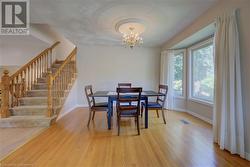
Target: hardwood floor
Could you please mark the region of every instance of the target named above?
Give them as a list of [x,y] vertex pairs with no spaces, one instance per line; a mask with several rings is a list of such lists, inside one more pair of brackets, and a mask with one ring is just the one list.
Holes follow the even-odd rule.
[[114,117],[112,130],[107,130],[107,126],[105,113],[96,113],[96,117],[94,122],[92,122],[89,129],[87,127],[88,109],[79,108],[64,117],[56,124],[51,127],[1,162],[3,166],[20,166],[35,167],[39,166],[44,167],[100,167],[110,166],[118,167],[122,166],[135,167],[199,167],[211,167],[215,166],[236,167],[250,166],[250,162],[242,159],[237,156],[231,156],[228,152],[220,150],[217,145],[214,145],[212,141],[212,130],[210,125],[185,113],[167,112],[167,124],[164,125],[161,118],[157,118],[155,112],[150,112],[150,116],[149,129],[144,129],[141,121],[141,135],[137,136],[136,126],[133,119],[122,120],[121,133],[118,137],[117,132],[115,116]]
[[15,150],[40,133],[47,128],[43,127],[34,127],[32,128],[0,128],[0,160],[2,159]]

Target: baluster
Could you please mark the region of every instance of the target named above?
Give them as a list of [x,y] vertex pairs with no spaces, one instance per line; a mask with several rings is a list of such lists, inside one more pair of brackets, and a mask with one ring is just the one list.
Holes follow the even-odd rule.
[[42,55],[41,60],[41,67],[42,75],[43,77],[44,67],[44,59],[43,61],[44,55]]
[[[23,72],[22,70],[20,74],[21,80],[20,84],[21,83],[22,83],[23,76]],[[21,94],[22,96],[22,91]]]
[[40,58],[40,65],[41,77],[43,77],[43,66],[42,55]]
[[23,70],[20,74],[20,97],[23,97]]
[[11,95],[11,107],[15,106],[14,105],[13,102],[14,104],[14,77],[11,82],[11,93],[10,91]]
[[33,87],[34,84],[34,71],[33,62],[31,65],[31,83]]
[[25,80],[26,79],[22,78],[22,87],[21,92],[22,90],[21,94],[22,92],[21,96],[24,97],[26,93],[25,89],[26,91]]
[[45,61],[46,71],[47,73],[48,67],[48,53],[46,52]]
[[41,73],[41,59],[39,57],[38,61],[39,59],[39,77],[42,78]]
[[36,80],[36,83],[38,78],[37,71],[37,61],[35,61],[34,64],[34,69],[35,71],[34,72]]
[[48,89],[48,111],[47,116],[50,117],[52,116],[52,108],[53,110],[52,106],[53,108],[52,99],[52,89],[53,79],[52,72],[50,71],[48,71],[47,79]]
[[14,97],[14,104],[12,105],[16,106],[17,104],[17,92],[18,88],[17,90],[18,84],[17,86],[18,82],[18,76],[15,77],[14,91],[14,95],[13,93]]
[[28,69],[27,74],[27,81],[28,85],[26,86],[28,86],[28,90],[31,90],[30,81],[30,67],[26,68]]
[[45,65],[46,67],[45,62],[45,57],[46,53],[44,53],[42,60],[43,58],[43,73],[45,73],[45,68],[46,70]]
[[40,78],[40,74],[39,65],[39,58],[37,61],[37,74],[38,78]]
[[50,51],[50,69],[52,65],[52,58],[53,60],[52,55],[52,49],[48,50]]
[[43,77],[43,60],[41,56],[40,60],[41,64],[40,68],[41,72],[41,77]]
[[17,99],[16,97],[16,106],[18,106],[18,102],[20,95],[20,85],[21,81],[20,80],[20,73],[17,77],[17,89],[16,93],[17,91],[16,95]]

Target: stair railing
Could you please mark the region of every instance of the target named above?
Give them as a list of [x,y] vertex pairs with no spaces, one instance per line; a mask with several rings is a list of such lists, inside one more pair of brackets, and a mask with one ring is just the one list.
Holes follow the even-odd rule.
[[19,69],[19,70],[9,77],[8,73],[9,73],[6,69],[2,78],[2,98],[1,113],[1,117],[4,118],[8,117],[10,115],[9,111],[9,107],[19,106],[19,98],[24,97],[27,91],[31,90],[33,85],[37,82],[38,78],[42,78],[44,74],[48,72],[52,65],[55,60],[55,56],[53,53],[54,48],[61,42],[55,42],[52,46],[48,48],[43,51],[37,56],[30,61]]
[[76,76],[76,58],[77,48],[75,47],[71,53],[69,55],[64,61],[60,67],[58,68],[56,72],[52,74],[50,70],[47,76],[48,88],[48,112],[47,116],[49,117],[54,116],[58,116],[59,113],[69,92],[70,88],[75,80]]

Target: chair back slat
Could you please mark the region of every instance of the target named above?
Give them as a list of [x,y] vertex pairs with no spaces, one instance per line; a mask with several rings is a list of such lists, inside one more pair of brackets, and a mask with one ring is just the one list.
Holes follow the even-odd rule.
[[132,86],[132,84],[130,83],[118,83],[118,88],[131,88]]
[[[142,88],[138,87],[134,87],[136,88],[117,88],[117,106],[119,111],[133,110],[137,110],[138,114],[139,114],[140,105],[140,101],[141,97]],[[129,102],[130,103],[136,103],[132,105],[123,105],[126,104]]]
[[92,85],[89,85],[85,86],[85,94],[88,102],[89,108],[93,107],[95,105],[95,101],[94,97],[92,97],[93,94]]
[[158,93],[160,93],[164,95],[162,96],[157,96],[157,98],[156,102],[158,103],[163,107],[164,107],[167,95],[168,91],[168,86],[166,85],[159,85]]

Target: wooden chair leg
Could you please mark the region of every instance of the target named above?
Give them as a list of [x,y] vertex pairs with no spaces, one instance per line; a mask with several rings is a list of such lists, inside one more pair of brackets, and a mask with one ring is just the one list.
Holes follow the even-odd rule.
[[95,115],[95,111],[93,111],[92,121],[93,120],[94,120]]
[[165,125],[166,123],[165,114],[164,113],[164,109],[162,109],[162,115],[164,123]]
[[[121,116],[117,115],[117,120],[118,132],[118,137],[120,134],[120,117]],[[118,113],[117,112],[117,114],[118,114]]]
[[88,128],[90,123],[92,111],[90,109],[89,113],[89,117],[87,126]]
[[137,120],[137,127],[138,135],[140,135],[140,131],[139,122],[139,116],[138,114],[136,118]]
[[158,119],[159,117],[159,113],[157,109],[156,111]]

